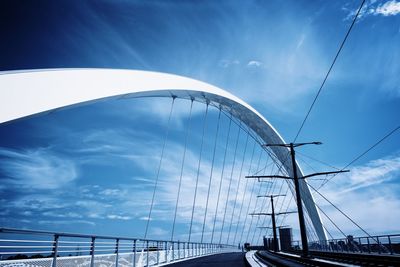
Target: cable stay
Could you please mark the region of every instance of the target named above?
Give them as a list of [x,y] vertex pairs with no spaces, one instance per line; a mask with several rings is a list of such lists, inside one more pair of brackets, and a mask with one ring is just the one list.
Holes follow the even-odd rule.
[[324,79],[312,103],[295,137],[293,143],[296,142],[297,139],[304,126],[305,123],[308,118],[310,113],[318,98],[332,70],[343,47],[356,21],[365,2],[365,0],[362,0],[362,1],[356,14],[344,38],[333,60],[327,73],[326,74]]
[[[334,226],[344,237],[348,237],[347,236],[337,225],[325,212],[318,204],[314,202],[315,205],[324,215]],[[332,235],[329,232],[327,228],[323,225],[323,226],[325,230],[331,237],[333,239]],[[283,224],[286,217],[287,216],[284,216],[282,221],[281,224]],[[292,197],[290,201],[293,200],[294,195],[292,193]],[[292,203],[289,203],[289,204],[286,209],[287,211],[289,207],[289,205]],[[290,188],[293,193],[294,189],[290,187]],[[305,196],[310,197],[304,194],[303,193],[303,197]],[[302,192],[304,192],[303,188],[302,190],[301,188]],[[303,161],[306,163],[306,162],[304,159]]]
[[171,234],[171,241],[173,241],[174,234],[176,221],[178,207],[179,203],[181,187],[185,161],[186,157],[187,146],[189,134],[190,134],[190,129],[192,117],[192,112],[194,99],[192,97],[191,102],[189,114],[188,123],[186,131],[185,139],[184,148],[181,166],[179,179],[177,196],[173,222]]
[[[246,240],[248,240],[248,238],[253,222],[254,218],[255,217],[251,216],[251,221],[247,231]],[[256,169],[259,169],[260,164],[261,160],[261,158],[263,150],[261,148],[260,153],[260,155],[258,161]],[[262,183],[259,183],[259,188],[256,196],[260,194],[261,192],[262,187]],[[258,202],[259,197],[255,197],[256,199],[254,206],[254,210],[256,209]],[[246,219],[248,216],[248,212],[250,211],[251,201],[253,199],[250,199],[248,209],[246,216]],[[245,230],[243,228],[243,234]],[[254,185],[255,187],[255,182]]]
[[233,165],[232,163],[230,178],[228,188],[227,197],[225,205],[223,218],[222,223],[221,232],[219,242],[221,244],[222,237],[225,224],[225,220],[228,204],[229,200],[230,192],[232,181],[233,173],[236,161],[237,150],[238,146],[240,133],[241,129],[239,126],[238,129],[235,146],[233,160]]
[[227,151],[231,129],[231,126],[232,120],[230,117],[229,123],[228,130],[225,147],[223,161],[221,174],[220,179],[219,188],[218,192],[217,203],[215,211],[213,225],[211,239],[211,244],[213,241],[215,230],[215,226],[218,212],[220,197],[222,186],[223,178],[225,167]]
[[[277,195],[281,195],[282,194],[282,190],[284,183],[284,182],[282,179],[281,185],[277,194]],[[265,225],[265,220],[268,218],[264,218],[262,226],[263,225]],[[268,210],[271,208],[270,203],[268,203]],[[269,220],[268,226],[272,225],[271,224],[271,220]],[[266,234],[267,235],[269,230],[270,229],[267,229]]]
[[[304,152],[296,151],[296,154],[300,155],[317,162],[322,164],[326,166],[336,170],[340,170],[340,168],[333,166],[332,165],[320,160],[303,153]],[[345,169],[344,167],[343,169]]]
[[188,243],[189,242],[191,241],[192,228],[194,215],[194,212],[196,204],[197,197],[198,185],[199,180],[201,163],[203,151],[204,139],[205,134],[206,130],[207,117],[208,115],[209,105],[207,102],[206,107],[205,114],[203,120],[203,128],[201,140],[200,151],[199,159],[197,169],[196,179],[194,196],[193,201],[191,217],[189,231]]
[[148,216],[147,218],[145,231],[144,238],[146,239],[147,237],[149,225],[151,219],[155,196],[158,184],[160,172],[164,155],[164,153],[167,141],[169,135],[170,125],[171,118],[176,97],[174,96],[173,95],[170,111],[169,113],[167,126],[166,133],[164,137],[163,145],[162,147],[160,159],[158,166],[156,177],[155,181],[154,186],[151,203]]
[[[242,210],[244,202],[245,197],[247,192],[248,180],[249,179],[246,179],[245,186],[242,196],[241,202],[238,219],[237,219],[235,232],[234,237],[233,244],[235,244],[236,239],[239,226],[240,222],[240,219],[242,215]],[[254,143],[251,156],[250,162],[250,166],[251,166],[253,161],[255,149],[257,142],[254,142]]]
[[321,193],[306,181],[306,182],[310,188],[311,188],[319,195],[331,205],[337,210],[350,221],[363,232],[369,237],[371,238],[378,243],[380,243],[365,230],[358,224],[352,219],[343,211],[334,204]]
[[[345,169],[350,166],[357,161],[366,154],[381,143],[390,136],[398,130],[400,129],[400,125],[399,125],[383,137],[380,139],[366,150],[356,157],[349,163],[344,167],[343,166],[342,170]],[[329,179],[328,179],[321,183],[321,184],[318,189],[318,190],[320,189],[326,184],[333,179],[336,175],[334,175],[334,176]]]
[[221,114],[221,107],[219,110],[217,122],[217,126],[215,135],[214,144],[212,161],[210,175],[209,179],[207,196],[206,201],[206,206],[204,216],[203,224],[202,226],[201,243],[203,242],[205,226],[206,222],[208,207],[209,203],[209,199],[211,187],[212,180],[214,167],[216,151],[217,144],[219,131],[220,122]]
[[239,173],[238,180],[235,197],[233,209],[231,216],[228,233],[227,244],[229,244],[229,241],[231,232],[232,224],[235,212],[236,205],[239,192],[241,178],[242,176],[242,172],[246,155],[248,144],[249,139],[249,135],[247,132],[245,146],[243,154],[243,156]]
[[[260,221],[260,217],[258,215],[254,231],[252,236],[251,243],[255,242],[254,241],[255,235],[257,230],[260,225],[259,226]],[[271,181],[267,186],[265,191],[264,194],[266,195],[270,195],[270,194],[273,184]],[[266,198],[263,198],[260,208],[261,212],[263,210],[267,210],[265,209],[266,203]]]
[[[243,225],[242,231],[239,239],[241,243],[242,241],[243,235],[246,229],[246,224],[252,201],[252,196],[254,195],[254,191],[255,187],[257,181],[255,180],[254,179],[252,186],[251,191],[250,189],[251,194],[250,194],[246,211],[245,215],[245,219]],[[259,168],[260,161],[262,153],[263,150],[261,148],[257,166],[258,166],[257,169]],[[248,173],[251,173],[251,168],[252,166],[250,164]]]
[[[251,138],[261,146],[263,144],[263,140],[253,131],[247,127],[247,128],[242,125],[240,120],[235,118],[236,117],[233,117],[231,118],[233,123],[237,125],[239,127],[245,132],[251,136]],[[226,113],[225,111],[222,111],[224,115],[228,118],[232,117]],[[239,122],[235,121],[238,120],[239,120]]]

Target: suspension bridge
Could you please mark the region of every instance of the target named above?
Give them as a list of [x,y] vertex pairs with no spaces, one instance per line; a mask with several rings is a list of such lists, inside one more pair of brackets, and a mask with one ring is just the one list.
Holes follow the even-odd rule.
[[[286,144],[278,132],[266,119],[247,103],[224,90],[199,81],[175,75],[143,71],[96,69],[57,69],[36,71],[4,72],[0,76],[2,106],[13,105],[12,109],[1,109],[0,123],[11,123],[18,120],[95,102],[145,98],[158,99],[169,99],[167,122],[162,132],[157,159],[153,162],[152,189],[148,197],[146,222],[141,236],[108,236],[62,232],[42,231],[35,229],[0,228],[0,266],[159,266],[167,264],[196,265],[205,264],[243,266],[246,261],[252,265],[285,266],[309,265],[314,266],[340,266],[344,263],[359,265],[380,263],[384,266],[395,266],[399,263],[400,235],[373,236],[366,231],[306,180],[313,175],[304,174],[295,158],[294,147],[306,144]],[[164,201],[169,201],[171,226],[168,239],[161,239],[151,234],[152,225],[160,214],[159,207],[165,205]],[[186,113],[180,137],[182,148],[172,153],[168,150],[172,137],[176,132],[171,122],[178,102],[186,106]],[[329,203],[366,235],[355,237],[341,229],[320,206]],[[160,198],[160,191],[168,176],[165,169],[173,161],[175,165],[174,178],[174,199],[166,200]],[[319,174],[330,175],[342,171],[333,170]],[[314,195],[319,196],[325,203],[316,203]],[[245,259],[243,250],[253,251]],[[293,230],[296,231],[297,240],[293,240]],[[321,186],[328,180],[323,179]]]

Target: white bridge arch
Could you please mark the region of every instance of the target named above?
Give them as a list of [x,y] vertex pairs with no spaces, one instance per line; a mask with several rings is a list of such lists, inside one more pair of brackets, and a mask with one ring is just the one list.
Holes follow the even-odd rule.
[[[0,72],[0,123],[5,123],[14,120],[79,104],[113,98],[130,97],[156,97],[175,96],[188,99],[194,98],[198,101],[204,102],[208,101],[219,105],[233,114],[261,137],[265,143],[284,143],[283,139],[266,119],[247,103],[235,96],[219,88],[203,82],[185,77],[169,74],[145,71],[131,70],[99,69],[51,69],[47,70]],[[318,237],[321,241],[328,240],[319,214],[308,186],[304,180],[300,180],[300,188],[305,195],[303,201]],[[270,147],[277,159],[281,162],[288,173],[292,175],[292,163],[287,160],[288,148],[282,147]],[[301,170],[298,166],[298,174],[303,175]]]

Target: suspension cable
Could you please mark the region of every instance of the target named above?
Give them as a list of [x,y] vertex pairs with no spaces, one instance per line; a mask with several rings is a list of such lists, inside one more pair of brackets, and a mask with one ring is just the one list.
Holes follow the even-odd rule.
[[371,235],[352,219],[344,212],[334,204],[322,194],[310,184],[306,181],[305,181],[308,185],[309,186],[319,195],[324,199],[337,210],[344,216],[349,220],[363,232],[378,243],[376,239],[373,237]]
[[207,103],[204,117],[203,122],[203,128],[202,135],[201,139],[200,152],[197,170],[196,179],[194,196],[192,208],[191,218],[189,232],[188,242],[192,241],[191,240],[192,228],[194,215],[194,211],[195,209],[197,196],[198,184],[199,180],[201,163],[203,150],[204,140],[206,129],[207,116],[208,114],[209,104]]
[[[262,187],[262,183],[259,183],[259,189],[256,196],[255,195],[256,200],[255,201],[254,210],[256,209],[259,198],[258,199],[257,195],[260,195]],[[247,232],[246,239],[247,241],[251,228],[253,224],[254,218],[255,217],[251,216],[251,221]],[[261,158],[263,150],[261,148],[256,170],[257,169],[259,169]],[[246,216],[246,217],[250,216],[248,214],[250,210],[251,202],[251,200],[250,200]],[[255,179],[254,183],[256,181]],[[244,233],[244,228],[243,231]]]
[[[236,225],[235,236],[234,234],[234,239],[233,243],[235,244],[237,234],[240,222],[240,219],[242,214],[242,210],[244,202],[245,197],[247,192],[247,188],[249,179],[245,179],[245,187],[243,192],[242,197],[239,214]],[[254,142],[250,163],[250,165],[251,167],[252,163],[254,155],[255,149],[257,142]]]
[[[251,241],[251,244],[253,244],[254,239],[256,231],[258,230],[258,228],[260,220],[260,216],[258,216],[257,219],[253,233]],[[268,186],[267,184],[266,189],[264,195],[269,195],[270,189],[271,191],[272,185],[274,183],[268,183]],[[268,198],[264,197],[261,203],[260,207],[260,211],[263,211],[265,207],[266,199]],[[266,166],[268,166],[269,157],[267,157]],[[263,176],[266,172],[266,168],[264,168]],[[261,184],[261,181],[260,182]]]
[[170,110],[168,120],[166,132],[164,139],[159,163],[155,181],[154,186],[151,203],[149,211],[149,214],[147,218],[146,226],[145,230],[144,239],[148,238],[147,237],[149,225],[151,219],[152,211],[154,205],[154,201],[157,187],[161,168],[164,154],[165,148],[169,133],[170,127],[171,116],[173,111],[174,103],[176,98],[177,97],[173,96]]
[[[255,178],[253,181],[252,189],[251,187],[250,194],[247,209],[245,214],[245,218],[241,234],[239,240],[242,241],[243,235],[245,231],[246,225],[247,220],[250,208],[252,201],[252,196],[254,195],[254,191],[255,185],[257,181]],[[263,150],[260,150],[260,155],[258,161],[258,165],[259,167],[260,160],[262,153]],[[248,174],[250,174],[252,166],[250,164]],[[257,168],[258,170],[258,167]]]
[[311,105],[299,129],[295,137],[293,142],[297,142],[296,141],[310,113],[320,94],[327,80],[336,61],[348,37],[356,21],[363,6],[366,0],[362,0],[362,1],[358,10],[346,34],[334,58],[333,62],[332,62],[328,71]]
[[209,198],[210,194],[212,180],[214,167],[216,151],[218,137],[219,131],[220,122],[221,114],[221,107],[219,110],[217,122],[217,126],[215,135],[215,139],[214,144],[212,161],[210,175],[209,179],[207,196],[206,201],[206,205],[203,223],[202,227],[201,242],[202,244],[203,240],[205,227],[207,214],[209,202]]
[[[302,193],[302,195],[307,197],[309,200],[313,201],[315,205],[324,215],[335,227],[345,238],[346,236],[346,235],[331,218],[325,212],[311,197],[310,195],[305,195],[307,194]],[[290,188],[292,192],[292,196],[286,208],[285,212],[287,212],[292,200],[293,200],[294,195],[295,195],[292,188],[290,186]],[[281,225],[283,225],[285,218],[286,220],[287,214],[285,214],[281,222]],[[329,235],[333,238],[331,234],[329,232],[327,228],[323,225],[322,225],[323,227]],[[302,192],[304,192],[304,190],[305,189],[301,188]],[[308,163],[304,160],[303,158],[303,162],[306,163]]]
[[305,157],[317,162],[318,162],[328,167],[338,170],[340,170],[340,168],[338,168],[332,165],[320,160],[310,156],[299,151],[295,151],[297,152],[295,153]]
[[230,192],[232,181],[233,173],[236,161],[237,150],[239,141],[240,133],[241,130],[239,126],[237,134],[235,147],[234,151],[233,162],[231,169],[231,171],[229,183],[228,188],[227,197],[225,205],[223,218],[222,223],[221,232],[220,236],[219,243],[221,243],[225,221],[226,214],[229,200]]
[[177,196],[173,222],[171,234],[171,241],[173,241],[176,220],[178,207],[180,196],[181,187],[185,161],[186,157],[187,146],[189,134],[190,134],[190,129],[192,116],[192,112],[194,99],[192,97],[191,102],[189,114],[188,123],[186,131],[185,139],[184,148],[181,166],[180,173]]
[[226,158],[229,141],[231,129],[231,125],[232,119],[230,119],[229,122],[228,131],[226,141],[224,154],[222,168],[220,179],[219,188],[218,192],[217,203],[215,211],[213,225],[211,239],[211,244],[213,241],[215,230],[215,226],[218,213],[219,204],[221,191],[222,188],[223,178],[225,167]]
[[[345,169],[357,161],[366,154],[382,142],[398,130],[400,129],[400,125],[399,125],[371,146],[365,151],[358,156],[356,157],[349,163],[344,167],[340,170],[344,170]],[[330,178],[326,180],[319,186],[318,190],[320,189],[337,175],[337,173]]]
[[228,233],[227,244],[229,244],[230,235],[231,231],[232,224],[235,212],[236,204],[237,204],[237,200],[239,193],[240,183],[242,175],[242,172],[244,164],[247,148],[248,146],[249,134],[247,134],[243,156],[241,165],[239,173],[237,186],[236,189],[235,199],[233,209],[231,216],[229,228]]
[[[278,192],[278,195],[281,195],[283,187],[283,186],[285,182],[282,180],[282,182]],[[268,226],[272,225],[271,224],[271,220],[272,222],[271,218],[270,218]],[[270,229],[268,228],[267,227],[266,235],[267,235]],[[268,207],[271,207],[271,203],[268,203]]]
[[[268,190],[269,194],[273,194],[275,191],[277,183],[277,179],[271,179],[271,187],[269,191]],[[271,203],[272,202],[267,201],[267,198],[264,199],[264,204],[263,209],[268,210],[269,210]],[[267,218],[266,215],[261,221],[261,226],[264,226]],[[272,168],[271,171],[271,176],[274,172],[274,168]],[[278,171],[282,165],[281,166],[275,165],[274,166],[278,167],[277,170]],[[262,232],[262,228],[260,228],[260,235]]]

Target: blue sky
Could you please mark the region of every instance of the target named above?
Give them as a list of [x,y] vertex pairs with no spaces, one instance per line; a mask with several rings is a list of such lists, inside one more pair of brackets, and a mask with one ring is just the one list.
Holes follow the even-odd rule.
[[[360,1],[217,1],[87,1],[37,2],[1,1],[1,17],[0,70],[83,67],[139,69],[172,73],[198,79],[220,87],[242,98],[265,116],[288,142],[293,139],[316,93],[358,6]],[[171,99],[130,99],[93,104],[65,110],[0,126],[1,226],[7,226],[91,233],[142,236],[150,194],[171,104]],[[323,146],[302,148],[301,152],[337,167],[342,167],[399,124],[400,100],[400,1],[372,1],[368,0],[298,140],[303,141],[323,141]],[[352,173],[335,177],[322,191],[372,233],[398,232],[397,219],[400,215],[399,156],[400,134],[396,133],[352,165]],[[171,152],[167,157],[155,206],[157,219],[151,222],[151,236],[168,239],[177,185],[169,179],[179,179],[180,159],[176,151],[182,151],[189,108],[187,101],[177,101],[172,118],[173,131],[167,145]],[[199,142],[193,142],[188,149],[183,190],[177,232],[184,240],[190,208],[185,205],[192,197],[191,185],[196,175]],[[192,138],[200,140],[204,106],[194,103]],[[306,172],[323,171],[330,168],[308,158],[298,159]],[[205,146],[206,159],[202,178],[209,175],[213,138],[211,130]],[[354,227],[328,206],[322,204],[348,233],[357,233]],[[221,172],[224,138],[227,134],[227,118],[223,116],[223,129],[216,173]],[[217,114],[212,110],[208,129],[214,129]],[[246,136],[242,133],[238,138],[241,151],[245,146]],[[250,167],[251,153],[246,152],[247,168],[257,170],[256,164]],[[230,138],[230,152],[234,150],[236,127]],[[206,184],[201,184],[201,200],[205,196]],[[202,222],[201,205],[195,219]],[[296,229],[296,217],[287,219]],[[232,166],[234,153],[229,153],[228,160]],[[239,173],[240,167],[236,163],[234,170]]]

